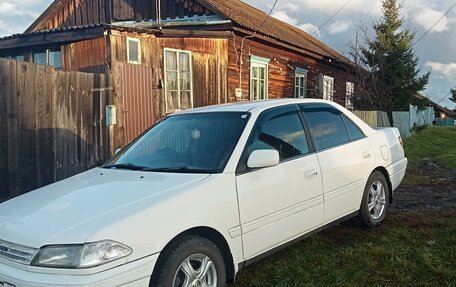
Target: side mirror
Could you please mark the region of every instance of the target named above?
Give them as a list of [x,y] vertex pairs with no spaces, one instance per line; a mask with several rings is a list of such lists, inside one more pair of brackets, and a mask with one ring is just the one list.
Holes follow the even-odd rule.
[[276,166],[280,163],[280,157],[278,151],[274,150],[257,150],[252,152],[248,159],[247,166],[250,168],[255,169],[260,168],[264,168]]

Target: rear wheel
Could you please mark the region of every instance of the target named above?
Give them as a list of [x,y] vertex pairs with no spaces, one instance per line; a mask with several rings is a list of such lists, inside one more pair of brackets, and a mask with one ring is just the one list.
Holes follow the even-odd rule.
[[383,222],[386,216],[389,202],[389,187],[387,182],[383,174],[378,171],[374,171],[370,176],[366,185],[359,214],[359,219],[362,225],[367,228],[373,228],[377,226]]
[[160,266],[157,266],[159,272],[156,283],[149,286],[170,287],[220,287],[226,285],[226,271],[224,261],[221,252],[214,243],[204,238],[197,236],[186,236],[173,245]]

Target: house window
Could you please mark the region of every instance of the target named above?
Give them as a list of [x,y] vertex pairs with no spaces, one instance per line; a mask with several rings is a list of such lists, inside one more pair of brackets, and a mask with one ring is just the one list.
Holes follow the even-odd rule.
[[48,50],[48,64],[49,66],[53,66],[56,70],[61,70],[62,68],[62,54],[60,48],[58,49],[53,49]]
[[308,71],[304,69],[299,68],[295,68],[295,89],[294,94],[295,92],[295,98],[305,98],[307,94],[307,75]]
[[141,48],[140,41],[139,39],[131,38],[127,38],[127,49],[128,63],[133,64],[141,64]]
[[255,56],[251,56],[251,64],[250,68],[251,72],[250,79],[251,79],[250,84],[250,95],[251,93],[250,99],[254,101],[259,100],[268,99],[268,64],[270,60],[268,59]]
[[47,50],[43,50],[45,51],[39,51],[33,52],[33,63],[41,65],[47,65]]
[[[62,68],[62,54],[60,48],[57,48],[53,49],[47,49],[43,51],[36,51],[32,53],[32,55],[33,63],[43,65],[53,66],[56,70],[61,70]],[[24,56],[19,56],[22,58],[16,57],[16,61],[24,60]]]
[[333,101],[334,99],[334,78],[327,76],[323,76],[323,99]]
[[350,82],[346,82],[346,92],[345,105],[347,109],[352,110],[354,109],[352,100],[354,93],[354,87],[355,89],[354,83]]
[[166,113],[173,113],[177,111],[188,109],[193,107],[193,96],[192,73],[192,62],[191,53],[187,51],[169,49],[165,49],[165,83],[166,105]]

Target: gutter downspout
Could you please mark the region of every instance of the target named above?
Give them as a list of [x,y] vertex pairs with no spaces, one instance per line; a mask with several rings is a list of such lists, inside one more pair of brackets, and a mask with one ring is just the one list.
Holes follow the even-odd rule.
[[161,23],[161,0],[156,0],[156,9],[157,25],[158,29],[162,30]]

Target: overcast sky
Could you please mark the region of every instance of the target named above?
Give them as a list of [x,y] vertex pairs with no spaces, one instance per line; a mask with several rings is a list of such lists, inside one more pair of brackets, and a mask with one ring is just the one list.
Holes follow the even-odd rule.
[[[351,0],[347,6],[333,19],[325,26],[318,30],[316,29],[332,15],[346,4],[349,0],[279,0],[273,12],[273,16],[296,26],[313,34],[325,43],[344,54],[348,52],[348,43],[355,40],[356,30],[361,26],[371,29],[373,22],[379,20],[381,16],[381,0]],[[441,105],[453,108],[455,105],[447,99],[442,100],[449,92],[450,88],[456,88],[456,9],[454,9],[421,41],[415,47],[416,52],[420,59],[423,72],[431,70],[432,74],[429,86],[423,93],[437,102],[441,101]],[[0,0],[0,36],[23,32],[50,4],[53,0]],[[403,14],[406,21],[406,27],[416,32],[417,39],[427,30],[454,4],[454,0],[404,0]],[[275,0],[244,0],[248,3],[264,11],[269,12]]]

